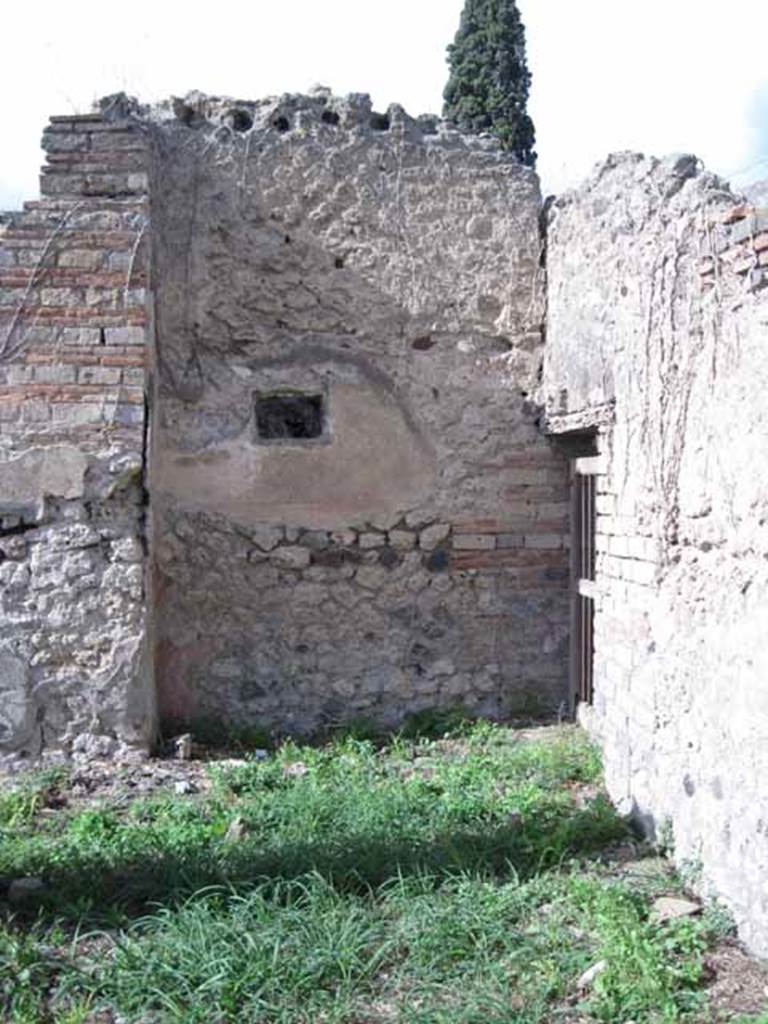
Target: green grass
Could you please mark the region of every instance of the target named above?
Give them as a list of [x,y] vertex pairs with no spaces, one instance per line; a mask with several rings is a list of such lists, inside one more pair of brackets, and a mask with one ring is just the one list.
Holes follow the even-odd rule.
[[[672,1022],[690,1020],[701,1005],[704,952],[716,936],[717,922],[706,915],[658,927],[648,920],[653,893],[670,889],[670,878],[649,873],[627,882],[600,862],[599,853],[629,836],[599,788],[600,759],[578,730],[566,727],[540,740],[521,739],[513,730],[481,723],[459,729],[453,739],[397,738],[383,746],[351,736],[314,748],[285,743],[269,759],[229,768],[210,767],[214,789],[202,796],[156,798],[45,814],[45,796],[57,782],[46,779],[0,799],[0,877],[39,877],[46,881],[46,898],[0,923],[0,1008],[3,1022],[88,1024],[109,1008],[133,1024],[290,1024],[540,1024],[559,1021]],[[609,964],[590,992],[577,993],[575,979],[600,958]]]

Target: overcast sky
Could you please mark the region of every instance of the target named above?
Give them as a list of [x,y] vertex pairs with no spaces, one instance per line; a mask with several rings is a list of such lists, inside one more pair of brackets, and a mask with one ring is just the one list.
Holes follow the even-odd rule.
[[[49,115],[87,110],[96,97],[121,89],[149,100],[196,89],[248,99],[327,84],[339,93],[369,91],[378,109],[396,100],[412,114],[439,110],[446,76],[445,47],[455,33],[463,0],[222,0],[197,6],[176,0],[131,0],[123,8],[99,0],[17,0],[3,5],[0,83],[3,102],[3,137],[0,158],[0,211],[36,196],[40,133]],[[528,31],[528,55],[533,77],[530,111],[536,124],[540,171],[546,191],[558,191],[577,182],[610,150],[633,149],[651,153],[694,151],[713,169],[742,183],[768,177],[768,3],[758,0],[518,0]]]

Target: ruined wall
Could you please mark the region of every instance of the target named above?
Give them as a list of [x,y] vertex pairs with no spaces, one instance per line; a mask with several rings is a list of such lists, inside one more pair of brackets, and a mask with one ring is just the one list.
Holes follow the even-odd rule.
[[0,752],[33,755],[56,749],[109,753],[121,744],[147,745],[153,729],[153,706],[144,596],[144,390],[146,339],[146,136],[127,121],[94,115],[52,118],[42,141],[49,157],[41,181],[42,199],[5,218],[0,258]]
[[[152,196],[158,367],[152,485],[156,563],[158,684],[162,715],[172,720],[205,718],[305,732],[357,717],[394,724],[408,712],[460,701],[489,714],[553,712],[565,697],[567,625],[567,512],[565,464],[536,429],[539,410],[530,402],[542,359],[538,181],[487,138],[465,138],[429,117],[413,121],[399,107],[375,115],[366,96],[338,99],[323,91],[250,105],[194,97],[156,125]],[[254,406],[259,397],[299,392],[324,403],[324,427],[319,438],[272,441],[259,437]]]
[[580,190],[557,201],[550,213],[548,240],[548,323],[545,377],[550,428],[556,432],[598,424],[604,469],[598,485],[594,708],[584,718],[602,742],[610,792],[662,839],[673,838],[675,858],[698,871],[702,886],[724,896],[746,940],[758,953],[768,954],[768,799],[764,782],[768,768],[768,466],[767,359],[766,216],[739,209],[726,187],[688,156],[659,161],[624,154],[609,159]]

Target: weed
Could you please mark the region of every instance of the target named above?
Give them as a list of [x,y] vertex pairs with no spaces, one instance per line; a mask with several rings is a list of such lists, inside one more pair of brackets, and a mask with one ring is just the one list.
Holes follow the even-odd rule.
[[69,775],[67,768],[57,766],[33,773],[9,788],[6,792],[0,794],[0,828],[14,830],[32,823],[42,808],[54,802],[59,790],[65,786]]
[[184,733],[190,733],[198,744],[211,750],[226,750],[244,752],[260,749],[272,749],[276,740],[268,728],[257,725],[246,726],[212,717],[201,716],[190,720],[168,719],[162,723],[162,733],[166,740]]
[[475,720],[476,716],[462,705],[457,704],[452,706],[429,709],[411,714],[405,721],[401,729],[401,734],[407,738],[434,738],[463,735],[469,733]]

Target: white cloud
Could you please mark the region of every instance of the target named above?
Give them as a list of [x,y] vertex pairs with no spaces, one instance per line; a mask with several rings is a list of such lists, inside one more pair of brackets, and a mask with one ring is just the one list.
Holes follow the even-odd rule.
[[[0,161],[0,210],[36,195],[40,132],[50,114],[86,109],[97,96],[122,89],[148,99],[199,89],[244,97],[303,90],[320,81],[338,92],[369,91],[378,107],[399,101],[412,113],[439,109],[446,75],[445,50],[457,27],[463,0],[326,0],[322,5],[315,0],[224,0],[197,8],[177,0],[134,0],[125,11],[94,0],[40,0],[32,9],[16,2],[3,12],[4,53],[0,66],[0,86],[5,99],[3,152]],[[764,41],[768,36],[768,7],[760,0],[732,0],[727,7],[712,0],[520,0],[529,35],[529,61],[535,78],[530,108],[537,126],[541,173],[548,190],[574,183],[611,149],[634,148],[648,152],[695,151],[717,170],[725,173],[753,163],[768,140],[754,125],[764,70]]]

